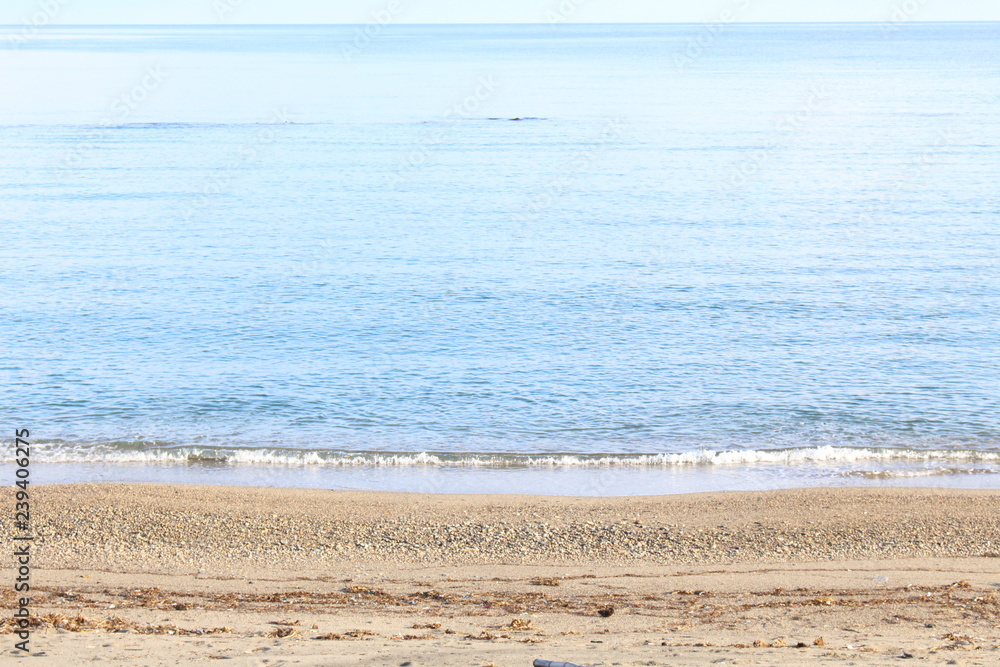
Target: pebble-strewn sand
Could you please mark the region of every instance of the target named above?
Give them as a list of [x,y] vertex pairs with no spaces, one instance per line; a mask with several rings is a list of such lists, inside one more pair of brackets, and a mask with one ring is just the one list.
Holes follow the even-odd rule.
[[[115,659],[131,664],[178,664],[223,657],[243,664],[390,665],[530,665],[534,656],[589,665],[811,664],[893,664],[911,654],[926,664],[1000,665],[1000,492],[908,489],[827,489],[611,499],[502,496],[460,496],[145,485],[70,485],[32,488],[32,513],[35,520],[33,611],[39,616],[31,647],[46,654],[37,664],[67,664],[65,660]],[[9,583],[0,598],[10,608],[14,597]],[[5,489],[0,500],[13,507],[12,489]],[[15,639],[0,634],[6,656]]]

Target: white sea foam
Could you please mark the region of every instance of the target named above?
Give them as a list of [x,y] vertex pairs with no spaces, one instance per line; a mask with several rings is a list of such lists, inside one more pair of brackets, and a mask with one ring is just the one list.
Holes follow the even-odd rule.
[[[1000,450],[876,448],[822,446],[778,449],[761,449],[699,450],[687,452],[639,454],[549,454],[389,452],[366,452],[265,448],[152,447],[140,448],[110,444],[72,445],[65,443],[42,443],[35,446],[35,461],[52,463],[187,464],[253,466],[494,468],[668,468],[704,466],[740,466],[771,465],[792,467],[826,464],[874,463],[975,465],[1000,463]],[[856,471],[860,475],[871,471]]]
[[921,469],[885,470],[854,470],[838,473],[843,477],[854,477],[868,479],[900,479],[957,475],[981,475],[1000,474],[1000,469],[994,469],[978,467],[934,467]]

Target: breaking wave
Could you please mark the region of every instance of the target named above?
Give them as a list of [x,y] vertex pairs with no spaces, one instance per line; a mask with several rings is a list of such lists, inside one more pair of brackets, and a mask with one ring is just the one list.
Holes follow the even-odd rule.
[[[1000,464],[1000,451],[992,449],[923,449],[880,447],[848,447],[826,446],[768,449],[701,450],[642,454],[516,453],[466,453],[359,451],[249,447],[177,446],[144,442],[122,442],[87,444],[75,444],[63,442],[38,442],[33,445],[33,459],[40,463],[189,464],[248,466],[505,468],[671,468],[705,466],[737,466],[768,465],[791,466],[859,463],[936,464],[943,470],[967,470],[978,465]],[[847,473],[862,476],[880,472],[860,470]],[[9,455],[3,461],[12,461]]]

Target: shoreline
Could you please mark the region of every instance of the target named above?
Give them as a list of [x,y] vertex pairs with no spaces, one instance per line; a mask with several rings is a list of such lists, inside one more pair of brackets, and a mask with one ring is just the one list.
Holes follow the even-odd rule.
[[[647,454],[495,454],[375,452],[330,452],[290,449],[252,452],[208,447],[161,450],[166,459],[154,461],[103,459],[53,462],[39,457],[36,481],[40,484],[169,484],[207,486],[366,491],[400,493],[523,495],[541,494],[565,497],[599,497],[680,495],[696,493],[815,488],[919,488],[1000,490],[1000,453],[978,450],[834,447],[828,445],[757,450],[717,450]],[[123,452],[140,458],[149,455],[147,446]],[[0,473],[13,474],[13,462],[0,463]],[[264,452],[266,461],[253,459]]]
[[[92,484],[32,486],[32,509],[38,537],[33,545],[33,649],[44,651],[41,663],[63,664],[68,656],[101,656],[145,665],[225,657],[246,665],[292,656],[306,664],[529,665],[534,657],[582,664],[706,665],[731,656],[753,664],[882,664],[907,652],[933,664],[989,664],[1000,657],[1000,491],[849,487],[637,497],[467,496],[240,487]],[[13,489],[4,489],[0,501],[13,507]],[[8,585],[1,598],[10,609],[14,596]],[[0,529],[10,544],[9,521]]]

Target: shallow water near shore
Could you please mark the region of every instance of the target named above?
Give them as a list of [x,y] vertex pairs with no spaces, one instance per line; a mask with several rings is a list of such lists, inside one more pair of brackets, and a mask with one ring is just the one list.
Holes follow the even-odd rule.
[[860,25],[730,26],[693,59],[685,48],[704,26],[390,26],[360,53],[344,57],[352,27],[53,28],[16,47],[0,39],[0,121],[4,304],[0,399],[16,427],[31,429],[37,481],[151,481],[420,491],[616,495],[856,484],[1000,488],[1000,256],[996,97],[1000,28],[993,24]]
[[[793,467],[785,464],[662,466],[655,467],[565,466],[409,466],[298,466],[242,464],[194,460],[169,464],[46,463],[33,470],[34,483],[154,483],[309,488],[455,494],[507,494],[564,496],[646,496],[728,491],[858,486],[869,487],[910,487],[975,489],[1000,489],[1000,472],[996,465],[956,466],[871,463],[864,464],[818,463]],[[13,465],[0,465],[0,474],[14,475]]]

